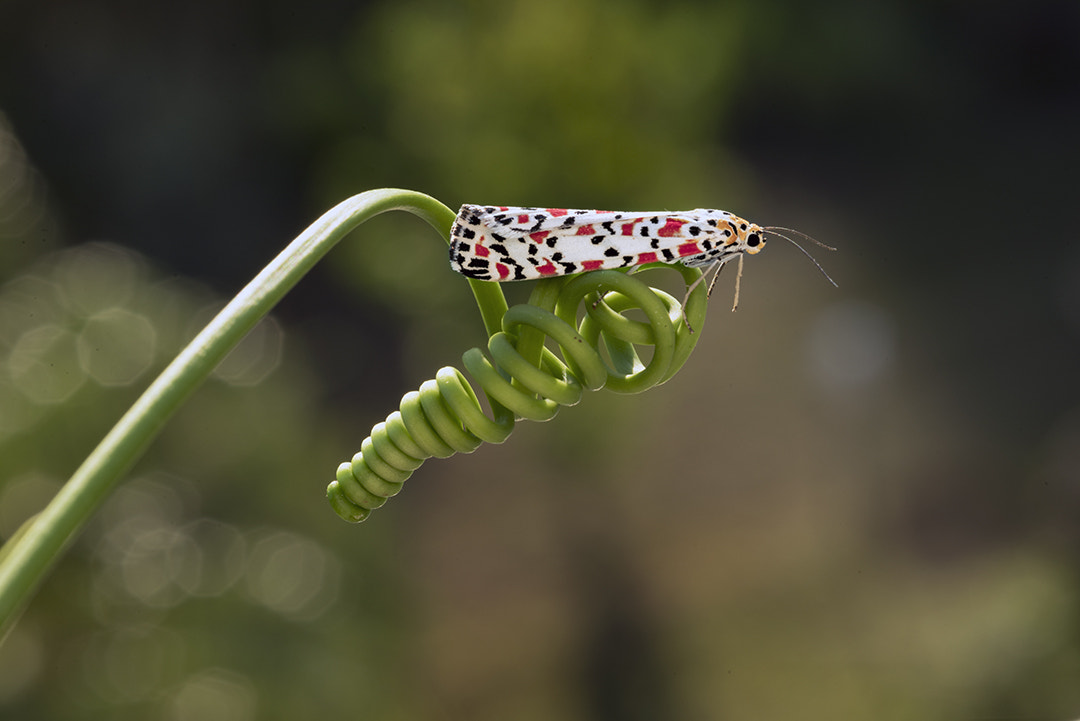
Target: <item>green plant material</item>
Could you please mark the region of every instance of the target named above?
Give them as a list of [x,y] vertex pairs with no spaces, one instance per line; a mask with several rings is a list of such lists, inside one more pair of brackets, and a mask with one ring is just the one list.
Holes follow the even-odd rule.
[[[157,378],[86,459],[51,502],[39,514],[27,521],[0,551],[0,639],[9,630],[29,598],[67,546],[170,417],[238,342],[332,247],[360,223],[388,210],[405,210],[419,216],[447,238],[455,213],[428,195],[399,189],[382,189],[359,194],[332,208],[299,236],[261,272],[199,334]],[[470,281],[489,334],[497,331],[507,303],[496,284]]]
[[[462,362],[486,395],[493,416],[485,415],[474,390],[460,371],[450,366],[440,369],[434,378],[403,397],[399,408],[374,427],[353,459],[340,465],[326,495],[334,511],[346,521],[361,522],[400,490],[404,482],[427,458],[472,452],[484,442],[501,443],[509,436],[517,419],[545,421],[555,417],[560,406],[577,404],[584,391],[606,387],[618,393],[640,393],[671,378],[686,361],[699,338],[683,321],[683,308],[675,298],[623,271],[602,270],[571,277],[539,280],[528,304],[511,306],[502,317],[500,331],[489,334],[488,351],[494,363],[477,347],[462,355]],[[687,303],[686,314],[694,328],[704,327],[706,292],[700,283]],[[700,270],[658,264],[651,266],[679,271],[688,287],[701,275]],[[653,345],[652,357],[647,364],[640,360],[634,345]],[[621,313],[639,308],[647,322],[632,320]],[[544,345],[549,337],[560,350],[561,358]],[[586,312],[579,324],[576,314],[583,303]],[[601,340],[611,362],[610,369],[601,352]]]
[[[469,280],[489,338],[488,349],[494,364],[476,347],[463,354],[463,364],[486,393],[493,417],[485,416],[475,392],[461,372],[449,366],[403,398],[400,409],[374,428],[351,464],[342,464],[327,493],[333,507],[343,518],[359,522],[396,492],[424,459],[474,451],[482,442],[499,443],[507,439],[517,419],[549,420],[561,406],[577,403],[585,389],[608,387],[620,393],[637,393],[669,379],[687,359],[697,340],[682,321],[683,308],[673,297],[621,271],[603,271],[538,282],[529,303],[509,309],[498,283]],[[363,221],[388,210],[405,210],[423,218],[447,241],[456,214],[427,194],[384,188],[356,195],[324,214],[257,275],[165,369],[92,452],[45,509],[27,521],[0,550],[0,639],[13,626],[17,616],[64,550],[174,412],[241,339],[340,240]],[[703,328],[706,302],[703,286],[692,294],[685,311],[694,327]],[[689,286],[701,273],[681,266],[659,266],[679,271]],[[633,345],[653,345],[651,361],[642,364]],[[642,310],[648,322],[630,320],[621,314],[632,307]],[[549,337],[561,348],[562,360],[544,345]],[[602,339],[614,369],[608,368],[599,350]],[[582,302],[587,310],[579,325],[576,316]]]

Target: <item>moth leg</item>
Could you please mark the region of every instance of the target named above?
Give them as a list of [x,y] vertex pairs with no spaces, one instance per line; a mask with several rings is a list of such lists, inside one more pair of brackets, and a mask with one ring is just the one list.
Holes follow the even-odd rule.
[[732,313],[736,311],[738,306],[740,290],[741,279],[743,271],[743,264],[744,254],[739,254],[739,262],[735,284],[735,292],[732,310]]
[[709,271],[716,269],[712,279],[707,286],[707,298],[710,296],[718,276],[726,261],[724,260],[716,260],[688,287],[683,299],[684,321],[690,333],[694,333],[686,315],[685,309],[690,295],[693,291],[706,277]]

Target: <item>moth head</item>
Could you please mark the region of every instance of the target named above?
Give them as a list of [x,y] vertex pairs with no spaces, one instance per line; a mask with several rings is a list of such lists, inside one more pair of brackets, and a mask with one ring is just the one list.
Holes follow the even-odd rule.
[[749,254],[755,254],[761,251],[765,245],[765,232],[763,228],[757,224],[740,221],[738,226],[745,252]]

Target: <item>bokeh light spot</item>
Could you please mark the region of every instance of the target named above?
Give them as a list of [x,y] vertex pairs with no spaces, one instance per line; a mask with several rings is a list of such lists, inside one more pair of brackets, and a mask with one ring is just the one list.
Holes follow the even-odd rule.
[[203,517],[183,527],[183,533],[194,542],[193,554],[183,556],[174,562],[178,569],[176,576],[177,583],[190,595],[203,597],[218,596],[233,586],[243,574],[246,561],[246,543],[243,536],[234,526]]
[[142,315],[120,308],[111,308],[97,313],[89,319],[79,335],[77,345],[79,363],[86,373],[103,386],[121,386],[130,384],[142,376],[149,368],[154,358],[156,346],[156,333],[150,321]]
[[225,382],[235,385],[248,386],[256,385],[270,375],[280,364],[284,340],[284,334],[279,324],[271,317],[266,317],[256,325],[222,361],[214,371],[214,375]]
[[220,668],[211,668],[190,677],[177,691],[172,704],[172,718],[176,721],[246,721],[255,718],[257,695],[251,683],[245,676]]
[[114,245],[102,243],[91,243],[68,250],[61,255],[54,271],[54,276],[60,286],[64,288],[67,302],[76,315],[89,316],[109,308],[129,305],[133,295],[139,273],[138,264],[132,253]]
[[39,404],[59,404],[71,397],[85,382],[86,376],[76,360],[75,336],[60,326],[49,324],[28,331],[21,336],[11,351],[8,364],[11,380],[26,397]]
[[49,209],[45,182],[29,160],[23,147],[14,133],[5,115],[0,112],[0,237],[7,242],[0,244],[0,264],[7,264],[23,255],[23,243],[11,242],[22,239],[40,230],[47,218]]
[[64,307],[64,293],[55,283],[40,277],[31,275],[13,279],[0,288],[0,343],[14,344],[17,339],[26,332],[39,326],[51,324],[61,325],[66,321],[68,314]]
[[292,533],[276,532],[260,540],[254,545],[247,573],[247,588],[253,598],[266,607],[297,620],[312,620],[330,607],[337,598],[339,566],[336,560],[316,543]]
[[880,307],[864,302],[844,302],[830,307],[821,313],[814,323],[809,340],[809,353],[812,373],[819,383],[828,390],[843,391],[859,390],[879,380],[894,361],[896,343],[894,326],[890,317]]
[[170,606],[181,602],[185,596],[174,582],[179,570],[184,568],[184,559],[190,559],[195,550],[190,539],[183,534],[167,527],[151,529],[133,536],[121,563],[123,584],[128,593],[150,606]]

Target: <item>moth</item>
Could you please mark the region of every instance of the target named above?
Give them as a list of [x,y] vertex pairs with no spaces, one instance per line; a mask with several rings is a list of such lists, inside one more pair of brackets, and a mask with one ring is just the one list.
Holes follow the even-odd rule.
[[462,205],[451,231],[450,260],[452,269],[470,278],[500,282],[527,280],[596,270],[632,267],[652,263],[678,263],[691,268],[705,268],[703,275],[688,288],[686,296],[712,271],[714,275],[708,286],[709,295],[724,264],[738,258],[739,265],[733,310],[737,309],[743,257],[759,253],[764,248],[766,233],[786,239],[802,251],[835,287],[835,283],[808,252],[781,231],[793,233],[831,250],[833,249],[796,230],[775,226],[760,226],[725,210],[704,209],[676,212],[643,212],[470,205]]

